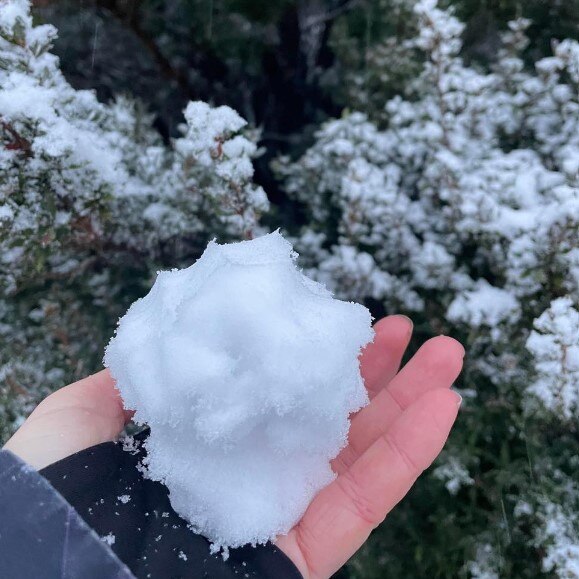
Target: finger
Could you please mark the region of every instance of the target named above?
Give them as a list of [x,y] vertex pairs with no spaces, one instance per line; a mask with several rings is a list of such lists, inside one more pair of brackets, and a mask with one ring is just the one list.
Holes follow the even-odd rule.
[[464,356],[464,348],[460,343],[450,337],[440,336],[426,342],[406,365],[390,382],[387,387],[381,390],[368,406],[359,411],[352,421],[349,433],[348,444],[331,464],[337,475],[349,468],[366,449],[385,432],[404,410],[428,391],[443,388],[450,388],[460,373]]
[[374,326],[375,336],[373,341],[363,351],[360,358],[362,376],[369,395],[371,399],[397,374],[402,358],[410,340],[413,326],[411,320],[405,316],[399,315],[392,315],[379,320]]
[[356,462],[352,467],[319,493],[298,525],[286,536],[279,539],[278,546],[293,559],[305,577],[322,579],[332,576],[364,542],[370,533],[409,490],[416,479],[433,461],[442,449],[457,415],[460,398],[455,392],[439,389],[425,394],[405,411],[385,434],[380,437]]
[[135,412],[124,410],[122,400],[108,369],[105,369],[58,390],[41,402],[31,415],[36,417],[47,412],[51,412],[56,408],[65,408],[70,407],[81,408],[107,416],[115,421],[115,430],[122,419],[120,431],[132,417]]

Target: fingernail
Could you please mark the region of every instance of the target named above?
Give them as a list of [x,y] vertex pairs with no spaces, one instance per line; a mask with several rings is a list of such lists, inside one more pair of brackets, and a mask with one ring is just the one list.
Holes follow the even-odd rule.
[[441,334],[438,335],[441,337],[449,337],[459,346],[461,350],[462,358],[464,358],[466,354],[466,351],[464,345],[456,339],[441,333]]
[[457,408],[460,408],[463,400],[461,395],[457,392],[453,390],[452,392],[453,392],[456,398],[456,402]]
[[409,325],[411,331],[413,330],[413,326],[414,326],[412,319],[405,315],[401,314],[395,314],[395,317],[398,317],[403,319],[406,320]]

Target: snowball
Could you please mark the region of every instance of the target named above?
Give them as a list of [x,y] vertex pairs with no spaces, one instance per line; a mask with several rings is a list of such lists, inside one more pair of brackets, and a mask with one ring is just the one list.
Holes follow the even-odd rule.
[[109,367],[127,407],[136,410],[134,421],[150,425],[151,433],[146,443],[148,477],[166,483],[173,508],[218,547],[224,548],[264,542],[286,532],[300,519],[314,495],[334,478],[329,462],[346,445],[350,414],[368,402],[357,359],[361,348],[373,338],[370,313],[362,305],[335,300],[323,286],[305,277],[295,266],[296,253],[278,232],[252,240],[222,246],[212,241],[201,258],[188,269],[160,272],[150,293],[130,306],[105,352],[105,365]]

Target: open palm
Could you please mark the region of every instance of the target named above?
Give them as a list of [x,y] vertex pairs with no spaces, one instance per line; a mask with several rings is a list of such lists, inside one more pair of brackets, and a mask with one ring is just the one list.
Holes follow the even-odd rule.
[[[431,464],[443,447],[458,411],[460,397],[449,389],[461,370],[464,350],[456,340],[442,336],[429,340],[399,372],[400,363],[411,336],[412,324],[404,316],[390,316],[377,322],[375,339],[362,354],[360,367],[372,402],[352,418],[348,445],[332,463],[338,478],[317,495],[298,524],[286,535],[278,538],[277,546],[289,556],[306,579],[324,579],[330,577],[364,542],[370,533],[405,495],[421,472]],[[93,445],[115,439],[131,416],[124,408],[108,371],[103,371],[57,391],[43,401],[8,442],[5,447],[38,469]]]

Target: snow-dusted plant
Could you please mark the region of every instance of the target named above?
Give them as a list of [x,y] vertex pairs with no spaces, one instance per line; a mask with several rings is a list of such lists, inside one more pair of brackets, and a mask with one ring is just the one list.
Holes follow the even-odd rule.
[[568,296],[553,301],[548,309],[535,320],[534,328],[527,341],[526,346],[533,356],[537,377],[529,389],[547,409],[570,421],[579,415],[579,311]]
[[[319,129],[315,142],[299,159],[279,158],[275,166],[286,182],[286,190],[303,206],[308,218],[294,240],[308,271],[341,295],[383,303],[385,311],[415,310],[419,330],[427,334],[446,332],[462,335],[469,353],[461,386],[468,395],[462,423],[465,433],[434,472],[452,494],[463,493],[488,503],[475,523],[464,510],[471,531],[458,542],[471,576],[531,576],[547,570],[556,572],[562,559],[546,554],[541,565],[530,567],[520,575],[508,558],[520,558],[520,548],[534,552],[527,561],[537,560],[541,541],[522,524],[510,527],[516,497],[525,497],[550,476],[554,467],[571,474],[578,446],[567,441],[578,429],[579,297],[578,268],[579,242],[579,43],[571,39],[553,43],[553,54],[527,68],[522,57],[529,20],[511,21],[497,59],[488,70],[465,64],[460,56],[464,26],[451,11],[438,7],[436,0],[414,2],[416,38],[405,42],[405,47],[423,54],[423,69],[404,94],[383,102],[383,112],[371,116],[353,111]],[[550,492],[565,512],[577,512],[568,495],[557,491],[562,483],[554,481]],[[544,439],[547,432],[559,442],[556,449]],[[489,524],[494,525],[498,542],[489,536]]]
[[575,577],[579,576],[579,529],[576,522],[576,514],[572,512],[567,512],[558,504],[546,502],[541,505],[539,512],[539,519],[542,524],[537,532],[536,539],[538,547],[545,547],[545,554],[542,561],[542,569],[546,572],[554,572],[556,576],[562,579]]
[[[93,92],[73,89],[60,72],[58,59],[49,52],[57,32],[51,25],[33,26],[28,0],[4,0],[0,1],[0,283],[1,335],[0,368],[5,429],[27,408],[22,400],[33,400],[66,379],[81,375],[92,367],[120,310],[118,302],[139,294],[156,268],[170,253],[170,265],[198,256],[208,239],[218,235],[222,240],[250,237],[259,232],[258,215],[269,209],[264,190],[254,184],[251,158],[257,154],[255,133],[244,131],[245,121],[228,107],[212,108],[202,102],[188,104],[181,137],[166,145],[152,126],[152,118],[139,103],[122,97],[109,104],[100,103]],[[132,273],[127,284],[127,266]]]

